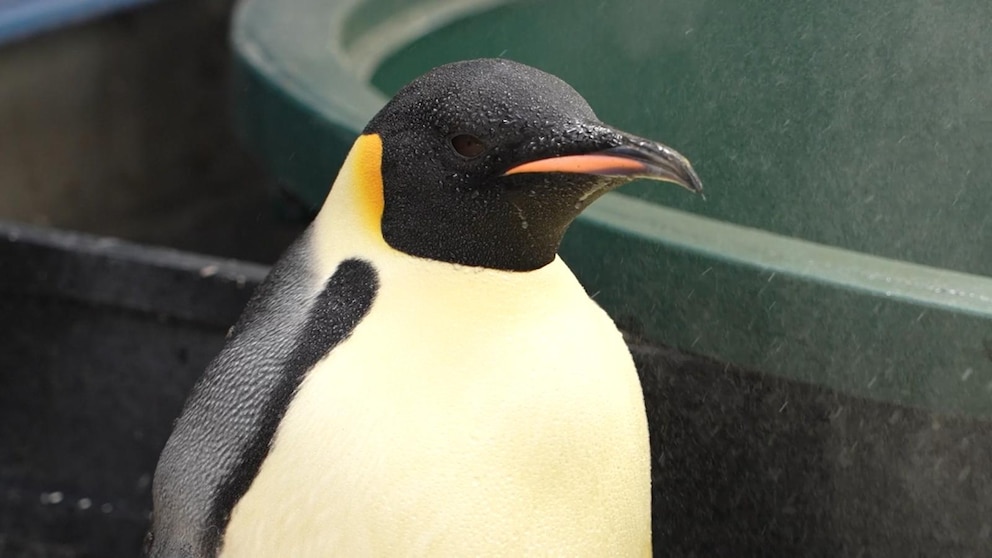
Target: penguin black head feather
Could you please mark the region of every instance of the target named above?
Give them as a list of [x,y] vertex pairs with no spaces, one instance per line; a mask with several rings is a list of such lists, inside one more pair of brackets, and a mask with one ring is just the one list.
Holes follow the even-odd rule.
[[407,84],[369,123],[363,133],[379,135],[382,143],[381,171],[384,206],[380,225],[384,240],[393,248],[415,256],[459,264],[515,271],[531,271],[553,261],[564,232],[577,215],[599,196],[637,177],[675,182],[695,192],[702,186],[686,158],[664,145],[627,134],[601,123],[587,102],[567,82],[534,68],[505,59],[480,59],[443,65]]

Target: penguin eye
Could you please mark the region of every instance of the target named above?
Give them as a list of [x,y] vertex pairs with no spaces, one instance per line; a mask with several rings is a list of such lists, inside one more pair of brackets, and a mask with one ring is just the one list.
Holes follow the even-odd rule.
[[452,137],[450,141],[452,146],[457,153],[463,157],[471,159],[480,155],[485,151],[486,147],[484,143],[478,138],[472,135],[466,134],[459,134]]

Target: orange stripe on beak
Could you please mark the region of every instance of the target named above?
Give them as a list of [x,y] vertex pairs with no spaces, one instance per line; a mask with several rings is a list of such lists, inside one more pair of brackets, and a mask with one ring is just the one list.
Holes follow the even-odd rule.
[[551,172],[596,174],[601,175],[632,175],[647,172],[649,168],[645,164],[629,158],[600,154],[583,154],[542,159],[521,164],[506,171],[503,175],[509,175],[523,173],[546,173]]

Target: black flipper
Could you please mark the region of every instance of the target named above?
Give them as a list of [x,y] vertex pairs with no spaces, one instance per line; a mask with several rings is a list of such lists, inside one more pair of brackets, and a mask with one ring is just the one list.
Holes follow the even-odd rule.
[[225,346],[195,387],[159,461],[154,484],[155,513],[148,554],[151,558],[210,557],[217,555],[232,510],[250,486],[267,455],[274,436],[296,390],[312,367],[350,334],[372,306],[378,287],[377,273],[368,262],[352,259],[343,261],[321,289],[313,288],[317,280],[309,263],[310,231],[280,260],[254,294]]

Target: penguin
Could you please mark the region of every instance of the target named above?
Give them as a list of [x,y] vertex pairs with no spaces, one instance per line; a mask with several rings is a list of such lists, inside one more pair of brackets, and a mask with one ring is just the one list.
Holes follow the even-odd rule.
[[699,193],[702,184],[686,157],[666,146],[602,124],[586,101],[564,81],[537,69],[504,59],[478,59],[439,66],[405,86],[375,115],[354,143],[318,215],[258,287],[223,348],[194,387],[159,459],[153,484],[153,518],[145,549],[152,558],[483,556],[648,556],[652,554],[649,441],[642,389],[630,354],[614,322],[588,295],[556,251],[569,224],[598,197],[637,177],[670,182]]

